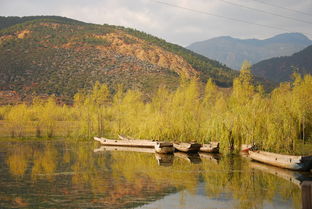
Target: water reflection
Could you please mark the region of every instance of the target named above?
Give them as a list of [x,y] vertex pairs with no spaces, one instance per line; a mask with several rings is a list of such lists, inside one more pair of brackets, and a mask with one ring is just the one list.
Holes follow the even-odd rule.
[[299,185],[304,178],[310,178],[312,174],[306,174],[268,167],[261,164],[254,163],[240,157],[203,154],[198,155],[186,155],[182,153],[176,153],[172,155],[163,155],[155,154],[153,150],[130,150],[125,148],[107,147],[96,148],[96,144],[83,142],[52,141],[38,142],[2,142],[0,144],[0,207],[10,208],[19,207],[43,207],[90,208],[94,207],[119,208],[143,206],[147,208],[214,208],[279,208],[275,205],[279,205],[285,208],[301,208],[301,193]]
[[171,166],[173,165],[174,155],[170,154],[161,154],[155,153],[155,157],[159,166]]
[[176,157],[183,159],[187,162],[189,163],[198,164],[202,162],[200,157],[198,153],[187,153],[179,152],[175,152],[174,155]]

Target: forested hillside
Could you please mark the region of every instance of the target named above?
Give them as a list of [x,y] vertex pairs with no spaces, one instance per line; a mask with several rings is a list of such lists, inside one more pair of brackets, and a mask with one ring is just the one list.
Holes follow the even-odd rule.
[[280,82],[289,81],[292,79],[291,75],[295,72],[299,73],[303,75],[308,74],[312,74],[312,45],[303,50],[290,56],[274,58],[262,61],[256,64],[252,68],[252,72],[256,75],[275,82]]
[[[45,96],[53,94],[70,103],[74,94],[80,89],[90,89],[96,81],[107,84],[113,93],[118,85],[122,85],[127,89],[141,89],[147,97],[161,84],[173,89],[177,87],[181,76],[187,78],[195,77],[204,82],[211,77],[219,86],[226,87],[231,86],[233,80],[238,74],[234,71],[217,62],[192,52],[177,45],[171,44],[163,40],[135,30],[116,26],[88,24],[66,18],[49,16],[37,17],[14,18],[6,17],[1,17],[0,44],[0,85],[1,95],[13,95],[17,98],[26,100],[33,95]],[[2,102],[9,101],[8,97],[3,97]]]

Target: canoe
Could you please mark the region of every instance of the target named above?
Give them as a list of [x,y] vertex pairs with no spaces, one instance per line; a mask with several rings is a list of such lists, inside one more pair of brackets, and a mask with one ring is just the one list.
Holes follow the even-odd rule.
[[100,148],[94,149],[94,152],[112,151],[131,152],[148,153],[155,153],[155,150],[152,148],[133,147],[119,146],[101,146]]
[[186,143],[180,142],[182,143],[173,143],[174,148],[179,151],[184,152],[199,152],[201,145],[202,144],[194,143]]
[[202,152],[211,153],[218,153],[219,151],[219,142],[211,142],[208,144],[204,144],[200,147],[200,151]]
[[141,147],[150,148],[154,148],[157,142],[156,141],[146,140],[131,139],[127,140],[128,139],[119,140],[109,139],[101,137],[102,138],[96,137],[94,137],[94,140],[98,141],[102,144],[106,146],[119,146],[136,147]]
[[250,168],[262,171],[263,172],[271,174],[284,179],[291,182],[300,187],[303,181],[312,181],[312,177],[309,173],[297,171],[294,171],[277,167],[270,165],[265,164],[257,162],[249,162],[249,164]]
[[257,161],[271,165],[292,170],[296,170],[305,171],[310,170],[312,167],[312,156],[299,156],[285,155],[268,152],[260,151],[253,151],[249,150],[249,157],[254,160]]
[[154,147],[156,153],[163,154],[171,154],[173,153],[175,149],[172,143],[166,142],[156,142],[155,146]]
[[172,143],[168,142],[162,142],[154,140],[140,139],[136,139],[129,137],[124,136],[122,135],[118,135],[118,137],[122,140],[131,141],[136,143],[137,142],[144,142],[144,144],[154,144],[154,148],[156,153],[165,154],[169,154],[174,152],[175,148],[174,148]]

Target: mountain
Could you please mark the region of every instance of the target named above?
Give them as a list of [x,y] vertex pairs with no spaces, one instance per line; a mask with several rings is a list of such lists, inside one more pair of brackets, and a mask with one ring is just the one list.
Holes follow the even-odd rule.
[[286,34],[281,34],[268,39],[261,40],[253,39],[240,39],[234,38],[227,36],[219,37],[200,42],[196,42],[188,46],[187,48],[193,51],[202,55],[218,61],[225,64],[233,69],[239,70],[243,61],[247,60],[253,64],[263,60],[275,57],[292,55],[294,53],[299,51],[312,44],[312,41],[302,34],[298,33],[284,33]]
[[147,95],[151,93],[160,85],[164,85],[172,89],[177,87],[181,74],[185,77],[196,77],[204,83],[208,78],[212,78],[218,86],[225,87],[231,86],[233,79],[238,73],[213,60],[207,58],[177,45],[169,43],[161,39],[133,29],[118,26],[89,24],[63,17],[49,16],[35,16],[31,17],[0,17],[0,96],[6,102],[10,96],[26,99],[31,95],[47,95],[54,94],[64,100],[70,101],[75,93],[80,89],[90,89],[96,81],[108,84],[113,92],[118,84],[123,84],[126,89],[140,89]]
[[29,21],[40,19],[52,19],[64,22],[65,23],[72,23],[83,24],[83,22],[79,21],[64,17],[56,16],[24,16],[26,17],[10,16],[8,17],[0,16],[0,30],[11,26]]
[[312,45],[303,50],[290,56],[281,57],[268,59],[260,62],[252,66],[252,72],[256,75],[272,81],[278,82],[291,81],[291,76],[293,72],[297,72],[303,75],[306,74],[312,74]]

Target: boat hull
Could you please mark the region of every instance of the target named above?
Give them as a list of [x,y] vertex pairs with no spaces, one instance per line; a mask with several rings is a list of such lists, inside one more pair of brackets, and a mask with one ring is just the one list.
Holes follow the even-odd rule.
[[267,152],[259,151],[249,151],[249,157],[254,160],[260,162],[275,166],[292,170],[305,171],[310,170],[312,167],[312,156],[302,157],[303,156],[298,156],[284,155]]
[[178,151],[183,152],[191,153],[195,153],[200,151],[201,144],[193,143],[173,143],[174,148]]
[[176,149],[172,146],[174,145],[170,146],[161,147],[157,145],[155,145],[155,152],[161,154],[172,154],[175,150]]
[[155,153],[155,150],[152,148],[133,147],[119,146],[108,146],[104,145],[99,148],[93,150],[95,151],[94,152],[112,151],[131,152],[148,153]]
[[219,153],[219,143],[211,143],[207,144],[203,144],[200,148],[201,153],[202,152],[211,153]]
[[109,146],[117,146],[134,147],[150,148],[154,148],[157,142],[156,141],[144,140],[137,140],[133,139],[129,140],[120,140],[108,139],[101,137],[102,138],[96,137],[94,137],[94,140],[99,141],[102,145]]

